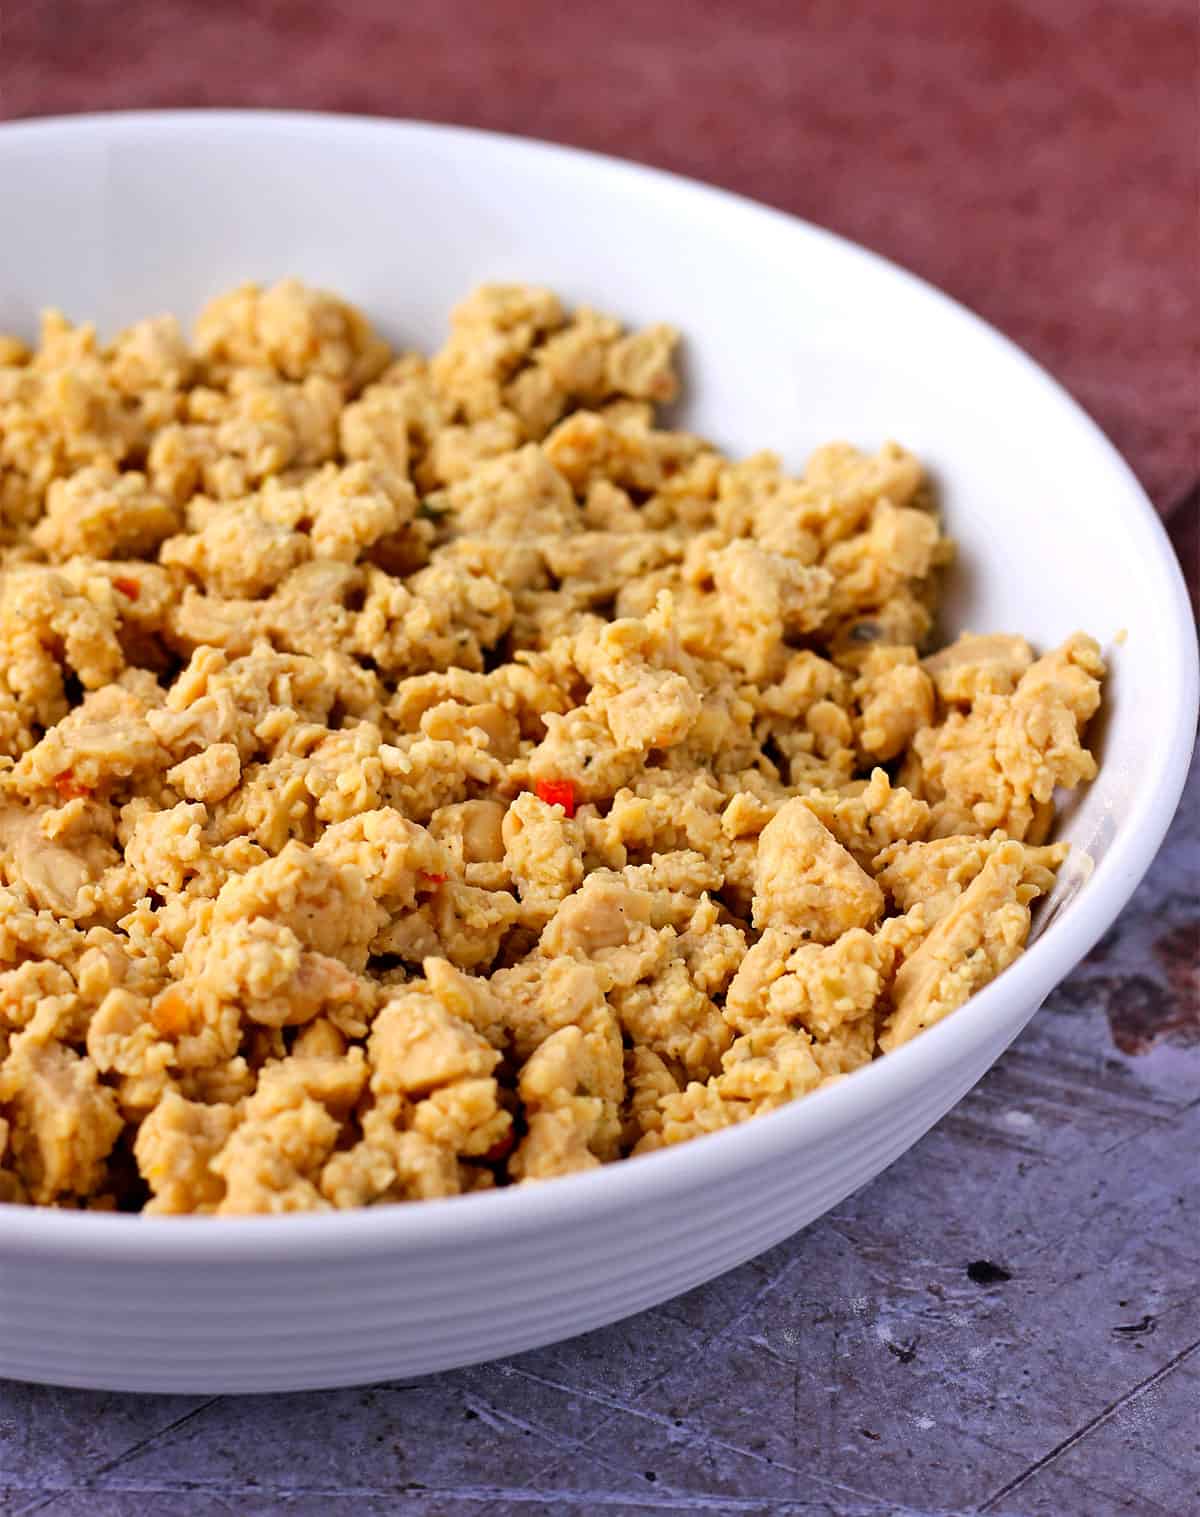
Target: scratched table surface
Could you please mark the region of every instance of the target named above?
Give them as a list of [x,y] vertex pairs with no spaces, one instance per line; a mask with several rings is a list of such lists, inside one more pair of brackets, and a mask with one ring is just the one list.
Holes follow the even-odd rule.
[[[1200,771],[1198,766],[1164,852],[1122,919],[970,1097],[887,1173],[805,1232],[722,1279],[626,1323],[498,1364],[360,1390],[241,1399],[109,1395],[0,1384],[0,1514],[180,1514],[635,1514],[665,1512],[1044,1517],[1200,1514]],[[660,5],[348,0],[124,0],[0,1],[0,116],[161,105],[307,106],[467,122],[625,154],[723,184],[826,224],[914,268],[993,320],[1049,367],[1086,404],[1140,473],[1196,585],[1198,493],[1197,16],[1190,0],[906,0],[867,8],[826,0]]]

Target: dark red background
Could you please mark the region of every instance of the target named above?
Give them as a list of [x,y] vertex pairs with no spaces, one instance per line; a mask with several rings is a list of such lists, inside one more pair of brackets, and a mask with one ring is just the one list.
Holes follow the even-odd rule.
[[1195,0],[812,0],[573,3],[568,0],[239,0],[0,0],[0,117],[145,106],[230,105],[313,107],[462,122],[564,141],[669,167],[743,192],[831,227],[909,266],[979,311],[1037,356],[1084,402],[1130,460],[1169,523],[1194,582],[1200,469],[1200,295],[1197,132],[1198,24]]

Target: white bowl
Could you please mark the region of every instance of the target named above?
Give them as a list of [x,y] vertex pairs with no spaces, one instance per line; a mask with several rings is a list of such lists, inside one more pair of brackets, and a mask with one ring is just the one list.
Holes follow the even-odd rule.
[[70,1385],[184,1393],[321,1387],[411,1375],[499,1356],[587,1330],[663,1300],[747,1259],[814,1219],[898,1157],[974,1084],[1122,908],[1158,847],[1181,791],[1196,721],[1196,651],[1190,611],[1169,542],[1136,480],[1095,426],[1053,381],[1001,336],[924,283],[827,233],[724,193],[632,165],[544,145],[444,127],[298,115],[171,113],[69,119],[0,127],[0,203],[4,208],[0,329],[29,329],[47,302],[109,329],[159,309],[191,315],[208,296],[240,280],[294,274],[352,296],[398,341],[436,344],[452,302],[480,279],[527,277],[635,321],[670,319],[689,336],[687,424],[736,452],[771,445],[797,465],[811,446],[838,435],[872,447],[891,435],[917,450],[935,469],[962,557],[947,617],[951,627],[1020,631],[1046,646],[1081,626],[1105,641],[1112,661],[1098,779],[1065,815],[1062,834],[1078,846],[1027,954],[959,1012],[899,1051],[781,1112],[678,1148],[542,1186],[354,1213],[249,1220],[150,1219],[0,1207],[0,1375]]

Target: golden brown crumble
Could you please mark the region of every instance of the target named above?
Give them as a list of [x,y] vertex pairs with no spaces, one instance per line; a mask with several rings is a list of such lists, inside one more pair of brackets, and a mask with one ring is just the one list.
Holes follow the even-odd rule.
[[635,331],[532,286],[485,286],[454,310],[447,344],[432,359],[393,352],[352,305],[289,280],[265,290],[249,284],[209,305],[190,344],[170,316],[140,322],[109,345],[49,312],[36,348],[0,342],[0,1202],[219,1214],[322,1209],[442,1196],[589,1168],[739,1122],[840,1077],[941,1019],[1013,960],[1067,850],[1047,842],[1056,792],[1096,773],[1081,737],[1100,700],[1100,651],[1081,633],[1039,659],[1020,636],[968,636],[928,654],[940,570],[951,556],[920,463],[894,443],[869,456],[835,442],[793,478],[770,453],[733,462],[700,438],[656,426],[654,409],[677,396],[672,327]]

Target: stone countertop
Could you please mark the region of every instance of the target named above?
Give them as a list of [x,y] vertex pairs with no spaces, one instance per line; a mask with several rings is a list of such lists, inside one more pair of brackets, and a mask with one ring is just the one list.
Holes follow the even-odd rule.
[[[367,1389],[249,1399],[134,1397],[0,1384],[0,1515],[288,1513],[295,1517],[644,1512],[1031,1517],[1180,1517],[1200,1506],[1200,761],[1164,851],[1121,920],[971,1095],[881,1178],[801,1234],[714,1283],[615,1327],[494,1365]],[[942,285],[1023,343],[1080,397],[1133,463],[1163,514],[1196,588],[1200,475],[1193,73],[1199,24],[1188,0],[906,0],[848,16],[838,0],[788,0],[569,8],[543,0],[494,7],[485,0],[345,0],[337,8],[305,0],[78,0],[70,7],[15,3],[0,20],[0,117],[131,106],[226,104],[309,106],[469,122],[638,157],[749,193],[851,235]]]

